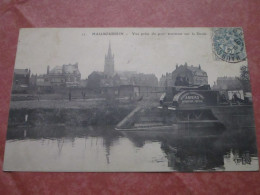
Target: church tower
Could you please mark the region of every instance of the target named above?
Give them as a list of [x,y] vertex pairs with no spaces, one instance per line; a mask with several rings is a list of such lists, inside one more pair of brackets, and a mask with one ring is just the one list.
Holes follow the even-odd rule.
[[104,71],[105,75],[106,75],[110,77],[112,77],[114,74],[114,54],[113,56],[111,49],[111,45],[109,41],[109,46],[107,55],[105,55],[105,60]]

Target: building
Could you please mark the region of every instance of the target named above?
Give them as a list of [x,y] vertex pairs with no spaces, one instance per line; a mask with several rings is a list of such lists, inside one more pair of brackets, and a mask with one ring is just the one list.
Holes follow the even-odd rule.
[[138,74],[137,73],[136,71],[118,71],[117,74],[119,75],[120,81],[120,85],[131,85],[135,84],[131,82],[134,82],[130,79],[134,76]]
[[133,83],[133,85],[142,86],[148,86],[157,87],[158,85],[158,81],[157,77],[153,74],[149,74],[139,73],[135,75],[133,75],[130,79],[130,83]]
[[157,87],[158,85],[158,81],[157,77],[153,74],[150,74],[138,73],[135,71],[123,71],[116,73],[119,75],[120,79],[120,84],[123,85],[129,85],[144,86],[148,86]]
[[78,87],[80,84],[81,75],[78,68],[78,63],[74,63],[76,64],[70,64],[66,65],[58,66],[55,67],[50,70],[50,66],[47,67],[47,73],[44,77],[45,82],[50,82],[51,86],[55,86],[72,87]]
[[176,65],[176,69],[171,73],[166,73],[166,75],[162,75],[162,76],[159,83],[160,87],[165,87],[184,86],[195,86],[208,85],[208,77],[206,72],[202,70],[200,64],[198,67],[192,66],[194,65],[188,66],[186,62],[184,65]]
[[63,65],[62,68],[62,74],[66,75],[65,76],[66,86],[71,87],[75,87],[79,86],[81,78],[81,76],[80,72],[78,68],[78,63],[76,63],[74,64]]
[[30,79],[30,87],[34,88],[35,86],[36,88],[36,84],[38,75],[36,74],[31,74]]
[[24,86],[28,87],[30,82],[30,69],[14,69],[13,84],[17,86]]
[[229,77],[226,76],[222,77],[218,77],[216,82],[214,83],[213,88],[213,89],[220,90],[238,90],[243,88],[241,82],[235,77]]
[[12,92],[15,93],[26,92],[28,89],[30,85],[30,69],[14,69],[13,83]]
[[202,70],[200,64],[198,67],[192,66],[194,65],[188,66],[186,62],[184,65],[176,65],[176,69],[172,72],[172,81],[174,82],[173,85],[176,86],[194,86],[207,85],[208,83],[208,77],[206,72]]
[[166,73],[165,75],[163,74],[160,79],[159,84],[160,88],[161,87],[173,86],[174,84],[174,82],[172,80],[172,73]]
[[46,75],[41,75],[37,76],[36,74],[36,82],[37,92],[40,93],[48,93],[52,92],[52,86],[49,80],[47,78],[46,80]]
[[90,88],[110,87],[115,87],[120,85],[121,84],[119,75],[117,74],[116,74],[112,76],[111,77],[102,72],[97,71],[93,71],[88,77],[87,87]]
[[114,75],[115,71],[114,66],[114,54],[112,54],[110,41],[109,44],[108,52],[105,56],[104,72],[104,74],[108,76],[109,77],[115,76]]
[[105,54],[104,72],[93,71],[88,77],[88,82],[87,87],[92,89],[97,88],[112,87],[118,87],[124,85],[129,86],[127,85],[140,86],[158,87],[158,81],[157,77],[153,74],[148,74],[138,73],[135,71],[122,71],[116,72],[114,66],[114,54],[112,54],[111,44],[109,43],[108,51],[106,55]]
[[79,85],[79,87],[83,88],[87,87],[88,80],[86,79],[81,79]]
[[43,79],[45,83],[49,83],[53,86],[61,86],[65,87],[66,85],[65,75],[62,72],[62,66],[56,66],[50,70],[50,68],[48,65],[47,70],[47,74],[42,76],[37,79],[37,85],[38,87],[40,82],[41,83]]
[[117,74],[113,75],[115,76],[110,77],[106,75],[105,74],[103,79],[101,79],[101,87],[115,87],[121,85],[121,81],[119,75]]
[[88,76],[88,80],[87,87],[93,89],[102,87],[101,86],[101,80],[105,78],[105,76],[103,72],[95,71],[93,72]]

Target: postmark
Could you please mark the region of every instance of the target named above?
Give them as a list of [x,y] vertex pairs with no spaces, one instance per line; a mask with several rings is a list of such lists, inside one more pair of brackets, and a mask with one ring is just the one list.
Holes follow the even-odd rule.
[[242,28],[213,28],[212,45],[214,55],[215,55],[216,59],[225,61],[231,63],[237,63],[245,60],[246,58],[246,54],[244,40],[243,32]]

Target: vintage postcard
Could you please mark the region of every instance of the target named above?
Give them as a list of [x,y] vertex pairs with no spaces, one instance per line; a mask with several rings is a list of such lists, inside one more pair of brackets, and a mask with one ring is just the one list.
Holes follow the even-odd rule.
[[168,172],[175,171],[186,172],[209,171],[257,171],[259,167],[257,152],[252,96],[250,85],[247,58],[242,28],[232,27],[228,28],[27,28],[20,30],[14,73],[3,168],[4,171],[101,172]]

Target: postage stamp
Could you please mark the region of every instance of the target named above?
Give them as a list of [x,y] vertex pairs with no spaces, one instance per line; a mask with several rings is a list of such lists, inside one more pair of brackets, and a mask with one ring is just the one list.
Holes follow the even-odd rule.
[[212,46],[214,55],[217,60],[222,60],[231,63],[235,63],[243,61],[246,59],[246,54],[244,40],[243,32],[242,28],[213,28],[212,31]]

